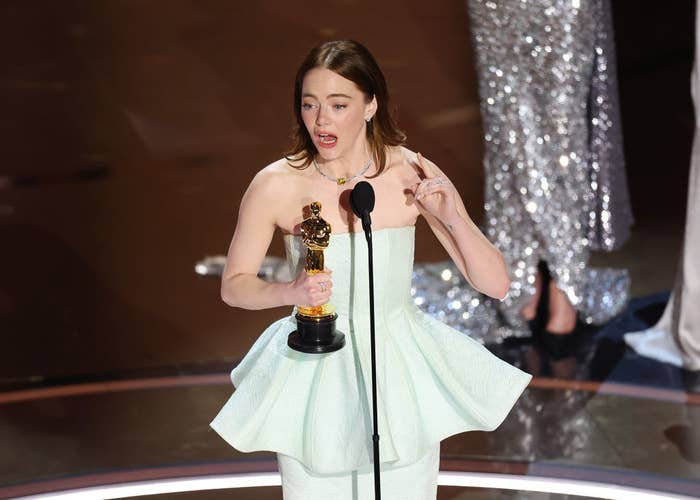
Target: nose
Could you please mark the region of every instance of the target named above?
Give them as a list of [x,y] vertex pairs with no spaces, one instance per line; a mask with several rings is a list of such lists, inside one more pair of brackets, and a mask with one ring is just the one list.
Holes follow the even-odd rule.
[[323,106],[319,106],[316,118],[316,124],[319,125],[324,125],[328,123],[328,114],[327,116],[328,111],[325,106],[321,105]]

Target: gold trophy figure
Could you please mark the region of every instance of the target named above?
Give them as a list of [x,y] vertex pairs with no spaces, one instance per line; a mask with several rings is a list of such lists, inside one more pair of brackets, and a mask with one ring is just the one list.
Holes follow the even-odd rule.
[[[315,274],[321,272],[325,269],[324,262],[324,249],[328,247],[331,231],[331,226],[325,220],[320,217],[321,204],[317,201],[310,204],[311,216],[303,221],[301,225],[301,230],[302,242],[307,248],[305,269],[308,274]],[[301,315],[312,318],[330,317],[334,315],[334,307],[330,304],[310,307],[298,306],[298,311]]]
[[[310,353],[323,353],[336,351],[344,346],[345,342],[344,334],[336,331],[335,324],[337,317],[334,308],[331,304],[327,303],[322,305],[309,307],[297,306],[297,330],[291,333],[288,338],[288,344],[291,348],[301,352]],[[314,202],[310,204],[311,216],[301,223],[302,242],[307,248],[305,268],[306,272],[312,274],[321,272],[325,269],[324,262],[324,249],[328,248],[331,232],[331,227],[329,223],[320,217],[321,202]]]

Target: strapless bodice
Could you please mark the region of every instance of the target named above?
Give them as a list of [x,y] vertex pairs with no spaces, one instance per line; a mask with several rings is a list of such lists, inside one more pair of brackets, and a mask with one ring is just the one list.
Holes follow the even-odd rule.
[[[390,314],[412,304],[411,283],[414,254],[414,226],[393,227],[372,231],[375,305],[375,314]],[[345,316],[351,318],[359,314],[366,314],[369,310],[369,273],[367,243],[363,232],[333,234],[330,236],[329,245],[324,251],[325,267],[332,270],[333,289],[330,301],[341,318]],[[296,276],[303,269],[307,250],[303,244],[301,236],[288,234],[284,236],[287,260],[292,276]]]

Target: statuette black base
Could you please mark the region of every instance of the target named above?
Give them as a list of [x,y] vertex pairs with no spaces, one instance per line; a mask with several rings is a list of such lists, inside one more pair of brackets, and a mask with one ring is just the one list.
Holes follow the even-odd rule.
[[335,322],[337,318],[337,314],[324,318],[311,318],[297,313],[296,317],[297,323],[297,330],[288,335],[288,346],[297,351],[307,353],[325,353],[337,351],[345,345],[345,335],[335,330]]

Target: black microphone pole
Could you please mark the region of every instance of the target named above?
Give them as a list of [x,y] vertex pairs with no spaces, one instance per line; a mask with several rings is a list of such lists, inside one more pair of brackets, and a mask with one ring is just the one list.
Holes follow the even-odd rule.
[[368,247],[369,286],[370,320],[371,367],[372,383],[373,439],[373,457],[375,492],[375,500],[381,500],[378,421],[376,375],[376,352],[375,329],[374,296],[373,265],[373,254],[370,212],[373,210],[375,201],[373,188],[365,181],[361,181],[352,190],[350,200],[353,211],[361,219]]
[[374,467],[375,487],[375,500],[381,500],[380,483],[380,470],[379,447],[377,397],[376,376],[376,351],[375,328],[374,295],[373,264],[373,251],[371,226],[369,223],[366,228],[363,220],[363,227],[368,247],[369,287],[370,317],[371,366],[372,378],[373,436]]

